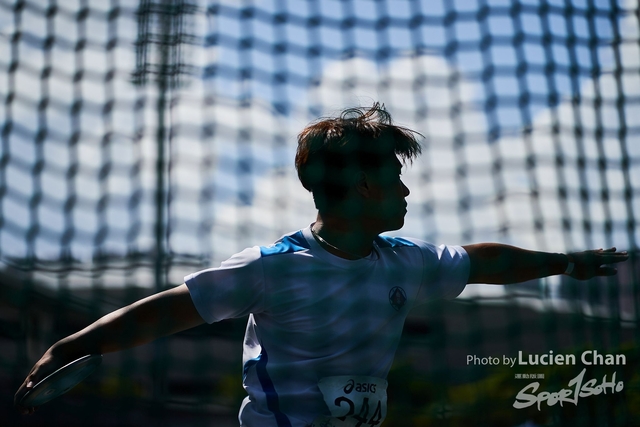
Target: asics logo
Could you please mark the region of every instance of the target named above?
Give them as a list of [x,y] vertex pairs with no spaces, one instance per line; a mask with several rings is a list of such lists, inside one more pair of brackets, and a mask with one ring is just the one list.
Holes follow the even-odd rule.
[[349,394],[353,391],[357,392],[374,393],[376,392],[376,383],[357,383],[351,378],[344,387],[343,390],[345,394]]

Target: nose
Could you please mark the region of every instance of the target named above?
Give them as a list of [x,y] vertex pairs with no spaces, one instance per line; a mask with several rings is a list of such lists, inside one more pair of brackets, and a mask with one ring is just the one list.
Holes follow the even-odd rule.
[[410,192],[409,188],[401,181],[402,188],[403,194],[404,198],[405,197],[409,196]]

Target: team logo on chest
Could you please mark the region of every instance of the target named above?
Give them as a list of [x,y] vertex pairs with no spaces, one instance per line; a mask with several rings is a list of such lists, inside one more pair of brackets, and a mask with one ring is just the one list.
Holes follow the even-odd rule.
[[397,286],[392,288],[389,292],[389,301],[391,305],[395,310],[399,311],[405,304],[407,300],[406,294],[403,288]]

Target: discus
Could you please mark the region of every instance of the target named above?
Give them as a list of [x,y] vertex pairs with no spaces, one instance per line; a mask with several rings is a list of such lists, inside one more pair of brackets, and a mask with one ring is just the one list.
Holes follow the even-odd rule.
[[65,393],[75,386],[91,374],[102,362],[102,354],[93,354],[81,357],[60,368],[40,381],[27,392],[21,399],[19,404],[24,407],[37,407]]

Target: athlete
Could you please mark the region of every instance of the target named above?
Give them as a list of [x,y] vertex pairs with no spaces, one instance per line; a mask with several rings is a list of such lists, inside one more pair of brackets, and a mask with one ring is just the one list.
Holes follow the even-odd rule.
[[[305,228],[286,235],[270,246],[253,247],[236,254],[219,267],[188,275],[182,285],[149,297],[107,315],[82,330],[53,344],[35,365],[15,395],[16,402],[42,378],[67,363],[86,354],[107,353],[135,346],[202,324],[249,316],[244,343],[243,385],[248,395],[240,408],[239,418],[241,426],[258,427],[286,426],[299,427],[379,425],[387,413],[386,381],[408,311],[429,300],[457,297],[468,283],[510,284],[563,273],[579,280],[616,274],[613,264],[627,259],[627,253],[601,249],[568,254],[537,252],[491,242],[462,246],[436,246],[418,239],[384,237],[379,234],[403,227],[409,190],[401,180],[402,166],[421,154],[416,132],[394,125],[388,113],[377,103],[371,108],[346,109],[339,117],[322,119],[306,127],[299,136],[295,164],[303,187],[312,192],[318,213],[315,221]],[[24,413],[32,413],[36,408],[18,407]]]

